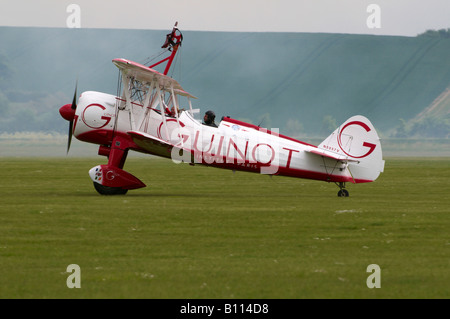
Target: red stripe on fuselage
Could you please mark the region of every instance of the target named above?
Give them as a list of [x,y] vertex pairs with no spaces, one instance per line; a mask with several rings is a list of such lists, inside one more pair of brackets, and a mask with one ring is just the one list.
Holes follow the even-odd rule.
[[251,124],[228,117],[224,117],[223,120],[224,121],[238,125],[254,129],[263,132],[267,133],[267,134],[276,136],[285,139],[304,145],[309,146],[316,148],[317,148],[317,146],[298,140],[285,135],[273,132],[252,124]]

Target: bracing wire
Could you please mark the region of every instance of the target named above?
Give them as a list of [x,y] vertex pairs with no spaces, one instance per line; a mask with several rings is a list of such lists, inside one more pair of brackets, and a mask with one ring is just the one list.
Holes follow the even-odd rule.
[[163,50],[159,53],[152,56],[146,58],[142,64],[144,65],[151,64],[151,62],[152,62],[168,51],[169,51],[167,47],[166,49]]
[[180,69],[181,62],[181,58],[180,60],[180,64],[178,64],[178,61],[179,57],[181,54],[181,46],[180,46],[174,60],[173,65],[172,63],[172,68],[170,76],[171,77],[173,78],[173,75],[177,66],[177,64]]

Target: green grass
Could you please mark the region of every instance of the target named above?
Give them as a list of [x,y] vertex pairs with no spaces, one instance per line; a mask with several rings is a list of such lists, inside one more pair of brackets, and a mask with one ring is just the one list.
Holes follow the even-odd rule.
[[[82,159],[16,159],[2,158],[0,162],[0,298],[290,298],[450,298],[450,236],[449,158],[387,158],[384,172],[376,182],[349,186],[350,198],[336,197],[338,189],[335,185],[322,182],[229,171],[199,166],[177,165],[168,160],[148,158],[129,158],[124,169],[140,178],[149,187],[129,192],[126,196],[107,197],[96,194],[87,172],[91,167],[105,162],[104,158]],[[68,264],[78,264],[81,269],[81,289],[69,289],[66,285]],[[368,289],[366,267],[377,263],[381,269],[381,288]]]

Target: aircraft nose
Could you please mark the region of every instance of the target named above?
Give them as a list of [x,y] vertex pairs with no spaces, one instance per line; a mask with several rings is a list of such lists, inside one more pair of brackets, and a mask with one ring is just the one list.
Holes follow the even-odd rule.
[[72,108],[72,104],[65,104],[67,105],[63,105],[59,110],[60,113],[63,118],[68,121],[73,121],[75,114],[75,109]]

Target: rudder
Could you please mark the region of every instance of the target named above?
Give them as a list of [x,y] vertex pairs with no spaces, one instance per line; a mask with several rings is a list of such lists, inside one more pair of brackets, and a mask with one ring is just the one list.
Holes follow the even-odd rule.
[[366,117],[357,115],[350,118],[340,126],[317,147],[332,152],[352,160],[348,162],[348,167],[351,173],[355,183],[371,182],[377,179],[380,173],[384,171],[384,161],[382,158],[382,152],[380,139],[372,123]]

